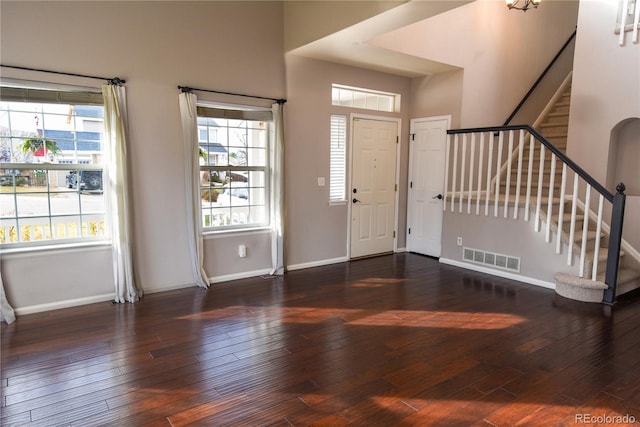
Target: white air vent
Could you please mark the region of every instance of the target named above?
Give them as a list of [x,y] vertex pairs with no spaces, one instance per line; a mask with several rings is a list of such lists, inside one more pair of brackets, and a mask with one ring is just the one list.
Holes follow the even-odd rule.
[[477,249],[464,247],[463,250],[463,260],[492,267],[516,272],[520,272],[520,258],[506,255],[488,252]]

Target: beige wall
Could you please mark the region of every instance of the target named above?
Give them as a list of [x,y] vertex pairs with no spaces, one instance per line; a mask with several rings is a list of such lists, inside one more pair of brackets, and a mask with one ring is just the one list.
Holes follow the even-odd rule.
[[[347,241],[348,205],[329,206],[329,122],[331,113],[348,115],[353,112],[364,114],[402,118],[400,173],[400,203],[398,237],[398,247],[403,249],[406,223],[406,192],[408,152],[408,129],[410,79],[366,70],[309,59],[287,53],[286,58],[287,82],[286,147],[287,251],[287,263],[291,266],[347,257]],[[331,107],[331,83],[368,88],[402,94],[401,114],[387,114],[364,110]],[[317,177],[326,177],[326,187],[317,187]]]
[[290,51],[360,22],[364,20],[407,2],[405,1],[390,1],[386,0],[372,1],[368,0],[346,1],[321,1],[309,0],[305,1],[286,1],[284,6],[285,40],[285,50]]
[[[273,97],[285,97],[282,2],[48,2],[1,1],[0,6],[1,63],[102,76],[119,76],[126,79],[130,126],[130,155],[133,166],[131,177],[133,200],[136,262],[142,287],[148,292],[192,285],[193,281],[189,266],[186,227],[184,168],[177,84]],[[86,302],[114,291],[111,276],[111,255],[108,250],[75,250],[69,257],[52,250],[2,256],[2,274],[9,299],[18,308],[79,299]],[[207,239],[205,245],[205,265],[210,276],[217,277],[263,270],[270,267],[268,235],[242,235]],[[100,81],[58,77],[48,74],[17,72],[2,67],[2,75],[42,81],[59,81],[90,86],[101,85]],[[249,256],[242,260],[236,256],[238,243],[247,243]],[[253,101],[235,98],[236,103]]]
[[[577,17],[578,1],[562,1],[544,2],[540,8],[529,12],[509,11],[502,0],[479,0],[373,39],[370,43],[379,46],[455,66],[464,69],[459,123],[461,127],[473,127],[501,125],[546,66],[574,30]],[[419,92],[413,96],[421,96]]]
[[451,115],[452,119],[451,128],[460,128],[460,120],[462,100],[463,95],[462,90],[464,70],[456,70],[448,72],[435,74],[425,77],[412,79],[411,94],[411,106],[410,110],[412,118],[431,117],[445,115]]

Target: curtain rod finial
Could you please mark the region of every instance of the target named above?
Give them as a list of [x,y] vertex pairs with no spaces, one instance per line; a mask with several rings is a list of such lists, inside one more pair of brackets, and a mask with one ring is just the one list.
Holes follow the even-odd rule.
[[108,80],[109,84],[115,85],[116,86],[120,86],[127,82],[126,81],[117,77],[113,78]]
[[285,99],[278,99],[276,100],[277,104],[278,104],[282,105],[286,103],[288,101]]
[[178,90],[179,88],[182,92],[183,93],[191,93],[193,92],[193,88],[182,86],[178,86]]

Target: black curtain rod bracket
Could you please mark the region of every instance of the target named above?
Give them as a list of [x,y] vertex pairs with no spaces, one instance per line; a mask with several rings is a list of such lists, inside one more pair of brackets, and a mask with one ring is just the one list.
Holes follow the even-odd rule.
[[194,91],[204,92],[235,96],[266,100],[273,101],[281,105],[287,102],[287,100],[283,98],[277,99],[279,98],[274,98],[259,96],[250,95],[230,92],[213,90],[205,89],[201,89],[178,85],[178,89],[185,93],[191,93]]
[[127,82],[123,79],[118,78],[120,77],[109,78],[97,76],[79,74],[49,70],[18,66],[0,64],[0,67],[22,70],[29,71],[33,71],[53,74],[70,76],[77,77],[87,78],[99,80],[104,80],[111,84],[116,85],[121,85]]

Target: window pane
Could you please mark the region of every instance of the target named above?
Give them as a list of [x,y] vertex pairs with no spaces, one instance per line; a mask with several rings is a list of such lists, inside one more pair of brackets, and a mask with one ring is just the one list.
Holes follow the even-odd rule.
[[[105,238],[105,210],[103,194],[102,173],[103,107],[99,105],[77,105],[30,102],[0,102],[0,243],[37,243],[83,238]],[[90,170],[77,166],[94,164],[94,168]]]
[[206,152],[206,160],[201,161],[208,168],[201,168],[201,191],[202,223],[204,228],[212,228],[223,227],[232,228],[236,226],[263,225],[268,224],[268,201],[266,170],[268,163],[268,123],[260,120],[216,119],[199,117],[199,125],[208,127],[210,136],[215,133],[215,142],[210,138],[208,143],[200,143],[200,147]]
[[338,106],[368,109],[377,111],[392,112],[396,112],[396,105],[399,105],[400,94],[396,94],[383,92],[369,89],[350,87],[332,84],[332,105]]
[[345,189],[346,181],[345,177],[346,171],[345,167],[346,161],[346,116],[336,115],[331,115],[331,121],[330,144],[330,200],[345,200]]

